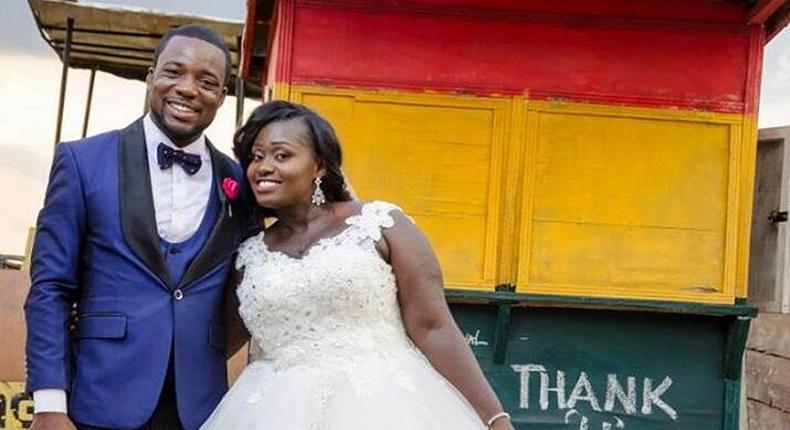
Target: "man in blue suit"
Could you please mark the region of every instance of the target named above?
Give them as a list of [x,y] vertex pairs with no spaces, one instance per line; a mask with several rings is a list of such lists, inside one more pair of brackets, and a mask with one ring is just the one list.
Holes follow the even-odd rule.
[[[159,43],[147,79],[147,115],[125,128],[57,146],[44,205],[39,215],[31,271],[32,286],[25,307],[27,323],[27,389],[33,393],[35,404],[34,429],[196,429],[208,417],[227,389],[222,319],[223,287],[246,220],[236,195],[243,177],[239,165],[215,149],[203,134],[224,99],[231,65],[229,50],[218,35],[204,26],[190,25],[171,30]],[[74,304],[79,319],[69,318]]]

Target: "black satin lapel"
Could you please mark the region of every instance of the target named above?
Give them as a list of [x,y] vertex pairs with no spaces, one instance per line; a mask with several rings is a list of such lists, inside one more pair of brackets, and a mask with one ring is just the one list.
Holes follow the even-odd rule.
[[120,207],[122,228],[125,241],[129,246],[164,283],[168,288],[172,288],[171,276],[162,256],[160,246],[155,214],[142,120],[138,120],[120,132]]
[[189,266],[179,286],[180,289],[200,278],[214,268],[233,251],[232,247],[238,242],[239,228],[240,223],[236,222],[241,215],[233,212],[229,207],[230,203],[222,190],[222,181],[226,178],[234,178],[231,164],[206,140],[211,156],[215,187],[221,206],[220,213],[207,241]]

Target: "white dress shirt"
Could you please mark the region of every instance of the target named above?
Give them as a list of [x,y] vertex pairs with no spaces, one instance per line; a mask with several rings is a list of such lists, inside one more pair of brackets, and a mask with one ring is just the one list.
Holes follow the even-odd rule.
[[[196,140],[182,148],[178,148],[154,123],[148,113],[143,120],[145,133],[151,183],[158,232],[160,237],[172,243],[182,242],[190,238],[199,228],[209,200],[213,176],[211,159],[204,135],[200,135]],[[183,150],[188,153],[200,155],[202,163],[200,170],[190,176],[180,165],[174,164],[170,169],[160,170],[157,159],[157,148],[160,142],[170,147]]]
[[[156,125],[148,113],[143,120],[143,124],[157,228],[160,238],[172,243],[182,242],[190,238],[199,228],[208,204],[212,187],[213,171],[210,154],[203,134],[183,148],[178,148]],[[175,163],[168,169],[160,169],[157,158],[157,148],[160,142],[172,148],[184,150],[189,153],[200,155],[202,164],[198,172],[192,175],[187,174],[181,166]],[[33,392],[34,406],[35,412],[67,412],[66,391],[59,389],[42,389]]]

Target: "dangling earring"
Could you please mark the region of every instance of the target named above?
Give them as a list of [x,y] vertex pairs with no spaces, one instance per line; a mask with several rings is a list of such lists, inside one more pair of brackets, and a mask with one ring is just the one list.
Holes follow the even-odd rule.
[[320,207],[322,205],[326,202],[326,198],[321,188],[322,181],[320,177],[316,177],[314,181],[315,187],[311,199],[312,204]]

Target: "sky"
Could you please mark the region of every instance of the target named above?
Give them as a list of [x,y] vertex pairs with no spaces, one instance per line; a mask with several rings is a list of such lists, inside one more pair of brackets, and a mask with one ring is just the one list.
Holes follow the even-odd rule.
[[[0,254],[24,254],[28,231],[33,226],[43,200],[53,149],[61,67],[60,61],[39,34],[26,0],[1,0],[5,9],[0,16],[0,95],[5,102],[0,105],[0,198]],[[759,120],[759,127],[790,126],[790,30],[785,30],[768,44],[765,51]],[[123,127],[141,115],[144,101],[144,84],[99,72],[96,77],[92,114],[88,135]],[[244,18],[246,0],[198,1],[190,0],[92,0],[93,3],[109,3],[240,20]],[[62,140],[72,140],[80,137],[89,72],[72,69],[69,73]],[[235,121],[235,99],[229,96],[206,134],[224,152],[229,153]],[[258,102],[248,99],[245,103],[245,113],[249,113]]]

